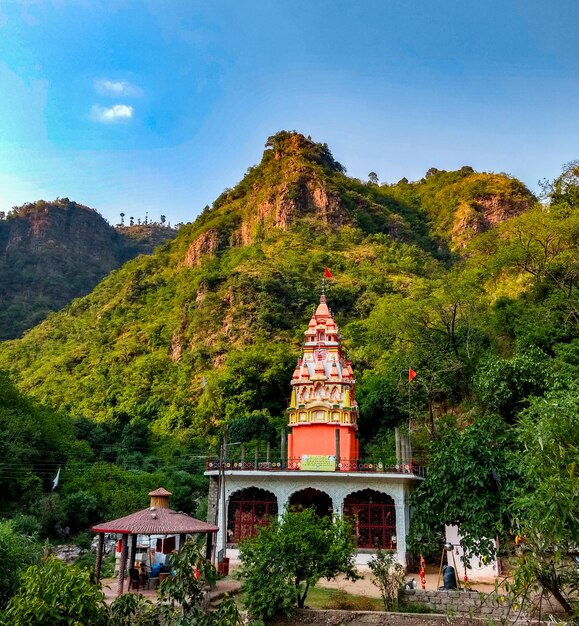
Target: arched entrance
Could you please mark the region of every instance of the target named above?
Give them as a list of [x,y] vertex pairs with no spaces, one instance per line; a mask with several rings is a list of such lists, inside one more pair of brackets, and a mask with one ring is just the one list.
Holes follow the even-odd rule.
[[228,543],[237,543],[241,540],[256,535],[259,527],[267,526],[270,517],[277,516],[278,512],[277,500],[274,494],[268,491],[254,487],[250,487],[234,493],[230,498],[228,510],[228,524],[227,529]]
[[304,509],[313,507],[318,517],[328,516],[332,514],[333,510],[332,500],[328,494],[322,491],[309,487],[293,493],[289,500],[290,509],[299,511]]
[[353,521],[356,540],[358,548],[369,548],[396,549],[396,514],[394,501],[390,496],[374,490],[366,489],[348,495],[344,502],[344,516],[349,518]]

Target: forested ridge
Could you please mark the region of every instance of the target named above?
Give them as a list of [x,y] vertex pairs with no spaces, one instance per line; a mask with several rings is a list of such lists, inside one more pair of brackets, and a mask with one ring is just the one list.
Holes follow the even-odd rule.
[[44,319],[49,312],[59,310],[74,298],[87,294],[111,271],[137,255],[150,253],[156,246],[173,237],[177,231],[165,225],[164,215],[160,223],[139,219],[137,223],[129,216],[128,225],[124,225],[124,213],[121,214],[121,223],[115,228],[93,209],[65,198],[59,198],[51,202],[40,200],[17,207],[8,212],[0,212],[0,340],[15,338]]
[[[269,139],[261,162],[152,255],[135,258],[105,278],[90,294],[73,302],[18,339],[0,344],[0,364],[17,386],[0,405],[0,418],[9,425],[27,412],[14,406],[34,406],[49,430],[59,428],[59,438],[44,451],[33,454],[18,437],[3,437],[0,473],[12,481],[0,494],[6,513],[32,509],[48,487],[49,471],[63,464],[60,517],[71,520],[79,499],[91,500],[85,523],[144,504],[148,487],[183,488],[183,510],[198,514],[204,488],[200,472],[203,454],[215,449],[226,424],[247,416],[278,431],[286,422],[289,382],[325,267],[335,276],[328,286],[328,298],[357,378],[361,441],[364,457],[393,461],[393,426],[409,427],[417,460],[429,464],[431,475],[416,494],[414,543],[436,542],[441,522],[461,524],[481,551],[481,538],[514,532],[518,524],[551,524],[561,546],[578,541],[579,515],[577,509],[577,418],[579,234],[579,167],[568,163],[559,179],[546,184],[540,201],[521,182],[505,174],[475,172],[468,166],[452,172],[431,169],[420,181],[380,184],[374,175],[368,183],[348,177],[327,147],[293,132],[281,132]],[[98,490],[103,483],[130,495],[116,499]],[[418,373],[409,390],[407,376],[409,366]],[[39,429],[24,417],[21,431]],[[57,522],[52,517],[43,530],[52,533]]]

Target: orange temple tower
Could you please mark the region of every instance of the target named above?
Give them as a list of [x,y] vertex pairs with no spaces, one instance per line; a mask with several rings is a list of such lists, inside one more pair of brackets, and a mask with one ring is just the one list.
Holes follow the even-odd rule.
[[291,432],[288,436],[288,466],[313,464],[325,462],[339,464],[358,460],[357,420],[358,408],[355,398],[355,381],[351,365],[342,352],[339,330],[326,303],[326,295],[322,294],[318,306],[309,323],[302,356],[299,360],[292,378],[292,393],[289,409],[289,424]]

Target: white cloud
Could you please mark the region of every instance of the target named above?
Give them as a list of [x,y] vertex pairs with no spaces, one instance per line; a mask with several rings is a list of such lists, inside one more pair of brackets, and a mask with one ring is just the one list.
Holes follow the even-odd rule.
[[134,110],[131,106],[124,104],[117,104],[110,107],[104,107],[96,104],[91,108],[90,117],[93,121],[107,124],[122,121],[126,121],[132,118]]
[[138,86],[126,81],[117,81],[106,79],[100,79],[95,81],[94,85],[97,92],[102,95],[119,96],[138,96],[142,95],[142,90]]

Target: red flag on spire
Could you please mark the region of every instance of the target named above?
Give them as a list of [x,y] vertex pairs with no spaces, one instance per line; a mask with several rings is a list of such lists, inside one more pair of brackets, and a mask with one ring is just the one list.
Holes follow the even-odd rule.
[[324,275],[325,278],[332,279],[334,278],[332,274],[328,268],[326,266],[325,270]]
[[416,376],[416,372],[410,368],[409,367],[408,374],[408,381],[411,382]]

